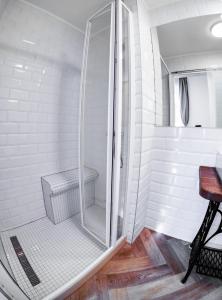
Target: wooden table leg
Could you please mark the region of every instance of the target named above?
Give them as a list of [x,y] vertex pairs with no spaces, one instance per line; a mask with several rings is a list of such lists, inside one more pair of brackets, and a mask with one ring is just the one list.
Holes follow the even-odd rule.
[[191,251],[188,269],[186,274],[184,278],[180,282],[185,283],[191,273],[193,268],[196,263],[201,250],[204,247],[206,239],[217,212],[219,207],[220,203],[214,201],[210,201],[207,211],[202,224],[195,238],[191,244],[192,249]]

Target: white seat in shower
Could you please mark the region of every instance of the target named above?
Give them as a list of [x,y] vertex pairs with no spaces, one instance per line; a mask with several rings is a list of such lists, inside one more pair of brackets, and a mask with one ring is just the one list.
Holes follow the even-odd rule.
[[[51,192],[50,195],[55,195],[63,192],[73,188],[79,187],[79,169],[77,168],[53,174],[42,177],[42,180],[47,182],[49,184]],[[99,175],[97,171],[91,168],[85,167],[84,168],[84,178],[85,178],[84,182],[87,183],[96,179]]]
[[[49,219],[55,224],[59,223],[71,217],[76,214],[80,212],[79,182],[79,169],[74,169],[49,175],[42,177],[42,185],[45,204],[46,212]],[[84,174],[85,194],[86,202],[87,206],[93,205],[95,201],[95,180],[99,175],[97,171],[88,167],[84,167]]]

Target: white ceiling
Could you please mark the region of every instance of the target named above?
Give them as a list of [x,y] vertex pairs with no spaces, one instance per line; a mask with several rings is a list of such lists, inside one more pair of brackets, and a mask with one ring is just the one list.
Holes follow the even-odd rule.
[[[45,10],[61,18],[75,26],[81,30],[84,30],[86,21],[93,13],[107,4],[111,0],[24,0],[30,3]],[[146,0],[149,8],[152,9],[160,7],[169,4],[180,1],[185,1],[183,0]]]
[[95,12],[99,9],[103,7],[111,1],[107,0],[26,0],[26,1],[47,11],[61,18],[82,30],[86,29],[85,28],[86,20]]
[[203,16],[184,20],[183,21],[175,22],[164,25],[158,27],[158,34],[160,46],[160,51],[163,57],[170,57],[184,55],[192,53],[209,52],[213,52],[222,51],[222,39],[214,38],[211,34],[210,29],[213,24],[221,20],[220,15],[211,15],[207,16]]
[[153,9],[163,6],[177,2],[182,1],[184,0],[146,0],[147,3],[149,8],[152,9]]

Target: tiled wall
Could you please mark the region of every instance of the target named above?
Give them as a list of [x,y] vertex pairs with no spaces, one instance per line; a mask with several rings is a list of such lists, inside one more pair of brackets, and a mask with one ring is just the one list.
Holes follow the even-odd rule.
[[138,9],[136,0],[127,0],[127,4],[130,8],[133,14],[133,25],[135,57],[134,56],[135,63],[135,67],[134,71],[136,76],[135,81],[135,94],[134,96],[136,109],[135,126],[137,129],[134,134],[134,141],[138,147],[135,147],[132,159],[133,169],[129,183],[130,189],[130,194],[127,200],[126,215],[126,232],[128,241],[131,242],[133,238],[135,217],[136,211],[137,197],[138,183],[139,177],[140,155],[141,126],[141,122],[139,123],[138,119],[138,115],[141,115],[137,108],[138,107],[137,103],[140,103],[141,95],[141,69],[140,46],[139,36],[138,17]]
[[[148,198],[149,179],[151,174],[150,147],[152,140],[152,130],[155,118],[154,83],[154,73],[149,73],[153,68],[152,48],[149,49],[149,53],[144,53],[143,48],[147,49],[151,42],[150,28],[149,24],[148,13],[146,13],[146,3],[142,0],[135,1],[128,1],[133,12],[134,32],[135,62],[135,127],[133,169],[132,176],[129,186],[132,188],[128,201],[127,214],[127,236],[129,241],[134,240],[144,226],[145,222],[145,209]],[[146,27],[140,25],[145,23]],[[144,65],[144,69],[140,67]]]
[[[144,221],[146,216],[144,207],[145,207],[148,200],[148,195],[151,172],[151,146],[153,131],[153,125],[155,121],[155,97],[154,88],[155,84],[154,77],[154,64],[152,52],[151,41],[150,22],[145,1],[143,0],[138,0],[138,9],[140,48],[142,70],[141,75],[141,96],[140,101],[137,105],[140,113],[139,120],[141,123],[137,124],[137,130],[141,131],[140,165],[139,172],[138,190],[137,207],[135,220],[134,239],[144,227]],[[144,48],[148,51],[143,52]]]
[[1,2],[0,33],[0,231],[26,223],[44,216],[45,212],[40,181],[41,176],[77,166],[78,134],[78,112],[80,69],[83,41],[83,34],[74,28],[43,12],[23,2],[12,0]]
[[[147,209],[145,225],[158,231],[180,238],[191,241],[201,222],[208,202],[198,196],[198,169],[199,165],[215,165],[215,153],[221,150],[222,144],[222,129],[172,128],[155,128],[154,132],[152,128],[147,127],[145,132],[148,137],[153,132],[154,136],[147,144],[152,150],[152,154],[151,158],[152,162],[151,175],[146,183],[150,186],[149,195],[146,199]],[[154,26],[181,19],[195,16],[222,12],[222,2],[218,0],[203,1],[201,0],[196,1],[186,0],[154,10],[150,12],[151,24]],[[141,50],[144,56],[150,53],[151,43]],[[150,75],[146,77],[147,87],[151,81],[150,77],[153,76],[153,71],[151,66],[148,74]],[[141,19],[141,27],[146,27],[148,26],[145,20]],[[147,117],[143,122],[143,126],[153,119]],[[145,208],[145,203],[141,201],[143,208]],[[146,139],[144,137],[143,142],[145,146]],[[149,42],[149,37],[145,39]],[[217,240],[216,243],[222,243]],[[148,88],[152,89],[152,86]]]
[[216,154],[218,151],[222,151],[222,129],[182,128],[155,128],[155,136],[153,140],[152,161],[152,171],[151,184],[149,194],[149,200],[147,204],[147,209],[146,226],[165,233],[188,241],[192,240],[200,225],[204,216],[208,203],[209,202],[199,196],[199,165],[215,166]]

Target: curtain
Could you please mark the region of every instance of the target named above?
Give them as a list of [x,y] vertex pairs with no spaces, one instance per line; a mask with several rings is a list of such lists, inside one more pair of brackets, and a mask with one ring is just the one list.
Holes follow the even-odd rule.
[[188,125],[189,119],[189,99],[188,82],[187,77],[182,77],[184,78],[179,78],[179,89],[181,112],[181,118],[183,123],[185,127]]

